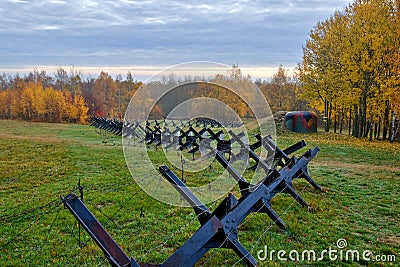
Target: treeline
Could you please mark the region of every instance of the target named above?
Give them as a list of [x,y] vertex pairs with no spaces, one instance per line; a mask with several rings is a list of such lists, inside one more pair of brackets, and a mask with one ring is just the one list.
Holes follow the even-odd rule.
[[85,104],[84,98],[78,94],[72,94],[66,90],[56,90],[52,87],[45,86],[39,81],[24,81],[18,77],[15,79],[11,88],[7,88],[0,91],[0,118],[13,119],[21,119],[31,121],[61,122],[62,121],[76,123],[85,123],[88,109]]
[[[284,110],[309,110],[306,100],[298,99],[296,92],[297,79],[288,76],[288,70],[281,66],[278,69],[276,74],[269,80],[261,80],[259,79],[254,82],[250,76],[242,74],[241,70],[237,65],[233,65],[232,68],[225,73],[218,74],[213,77],[176,77],[172,72],[167,76],[161,77],[160,81],[153,81],[145,85],[139,96],[135,95],[136,100],[133,107],[138,110],[136,113],[146,114],[152,105],[155,105],[150,114],[150,119],[160,119],[174,111],[173,117],[186,118],[189,114],[193,114],[197,111],[207,110],[208,114],[217,114],[227,120],[237,120],[236,113],[240,118],[249,117],[255,117],[254,110],[259,111],[259,115],[265,116],[270,115],[269,111],[266,107],[262,97],[265,97],[273,113]],[[222,105],[213,104],[205,106],[204,102],[194,100],[197,98],[206,98],[216,100],[225,104],[226,109],[220,109]],[[254,83],[261,89],[258,91],[254,89]],[[153,101],[161,96],[162,95],[161,99],[156,103]],[[181,106],[180,104],[188,102],[188,104]],[[195,82],[200,80],[208,82]],[[179,112],[175,108],[179,106]],[[136,94],[137,87],[134,91]]]
[[[132,97],[143,83],[135,80],[129,71],[124,78],[121,74],[114,77],[105,72],[101,72],[98,77],[88,77],[84,78],[80,71],[72,68],[68,71],[60,67],[55,74],[51,75],[42,70],[35,69],[27,75],[23,76],[17,75],[13,76],[4,74],[0,76],[0,118],[7,119],[16,119],[52,122],[75,122],[84,123],[91,116],[122,119]],[[165,95],[162,99],[153,109],[151,113],[151,118],[161,118],[172,110],[179,104],[189,99],[200,97],[207,97],[219,100],[226,104],[242,117],[255,116],[245,102],[241,100],[239,96],[222,87],[204,83],[189,83],[197,77],[185,77],[187,84],[182,88],[178,88],[174,91]],[[256,82],[267,99],[273,112],[281,110],[306,109],[305,101],[296,100],[295,85],[293,78],[288,77],[286,69],[281,66],[271,80],[265,81],[257,80]],[[229,87],[229,82],[233,82],[243,89],[239,94],[251,99],[246,88],[252,86],[251,76],[244,76],[238,66],[233,66],[231,72],[210,78],[210,83],[217,83],[224,84]],[[172,74],[158,82],[152,82],[149,87],[167,87],[172,88],[181,82]],[[140,104],[144,107],[151,104],[154,96],[146,94]],[[257,107],[261,110],[266,107]],[[191,105],[197,105],[194,101]],[[204,108],[193,106],[192,108]]]
[[319,23],[311,30],[309,38],[303,48],[303,58],[297,69],[297,73],[300,84],[298,91],[300,97],[308,101],[311,107],[315,108],[323,115],[326,122],[324,130],[328,131],[333,127],[335,132],[338,131],[342,132],[343,126],[348,127],[348,133],[358,137],[372,136],[385,139],[389,136],[389,132],[394,116],[400,114],[400,91],[399,87],[400,75],[400,0],[358,0],[341,11],[337,11],[328,19]]
[[310,110],[307,99],[303,99],[298,96],[298,89],[299,83],[297,77],[292,77],[288,75],[288,70],[281,66],[280,66],[277,71],[270,80],[266,80],[262,81],[259,79],[255,81],[256,84],[260,89],[266,98],[270,106],[273,113],[279,111]]
[[19,119],[32,121],[59,122],[86,123],[89,116],[94,116],[116,118],[122,118],[131,97],[137,89],[142,83],[133,80],[132,76],[129,72],[124,80],[120,75],[115,79],[105,72],[101,72],[97,78],[83,78],[82,74],[74,68],[71,68],[69,72],[60,67],[55,74],[51,75],[47,74],[45,70],[40,71],[36,69],[32,72],[25,76],[4,74],[0,76],[0,118],[7,119]]

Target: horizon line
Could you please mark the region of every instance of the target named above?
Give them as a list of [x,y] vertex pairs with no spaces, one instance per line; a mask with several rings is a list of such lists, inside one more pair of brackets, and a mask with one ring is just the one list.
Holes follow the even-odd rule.
[[[144,82],[153,76],[172,66],[173,65],[137,65],[115,66],[111,65],[109,66],[105,65],[101,66],[85,66],[71,65],[67,66],[59,65],[25,65],[18,67],[10,67],[0,68],[0,74],[17,75],[25,74],[26,75],[36,70],[41,71],[45,71],[48,76],[51,73],[56,74],[57,70],[61,68],[68,72],[69,74],[73,71],[80,74],[82,76],[87,77],[98,76],[101,72],[105,72],[114,77],[120,75],[125,76],[130,72],[135,80]],[[275,73],[276,74],[281,65],[287,71],[289,76],[293,76],[294,72],[295,66],[286,66],[282,64],[274,66],[268,66],[248,65],[238,66],[244,76],[250,75],[252,80],[259,79],[271,79]]]

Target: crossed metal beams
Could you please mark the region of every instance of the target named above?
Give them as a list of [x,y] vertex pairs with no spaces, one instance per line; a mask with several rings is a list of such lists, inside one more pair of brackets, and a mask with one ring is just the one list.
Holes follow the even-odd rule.
[[[225,157],[223,151],[215,150],[215,156],[217,160],[230,174],[237,181],[242,195],[238,200],[230,193],[214,211],[209,210],[167,166],[161,166],[158,171],[167,179],[187,202],[192,206],[201,225],[199,229],[163,263],[157,264],[138,263],[134,258],[129,258],[90,212],[79,198],[72,193],[63,198],[65,205],[83,226],[103,251],[110,263],[114,266],[193,266],[211,248],[224,248],[231,249],[249,266],[257,266],[257,261],[238,240],[238,227],[251,212],[266,213],[280,228],[285,229],[285,223],[272,208],[270,202],[275,195],[282,192],[288,193],[303,206],[307,205],[306,201],[293,189],[293,179],[303,177],[316,189],[322,190],[308,174],[307,165],[316,155],[319,151],[319,147],[306,151],[300,158],[288,156],[306,145],[303,141],[283,150],[275,145],[270,137],[258,138],[258,144],[249,145],[241,141],[240,137],[231,132],[232,139],[241,145],[241,153],[249,153],[249,157],[256,161],[257,165],[264,169],[266,175],[262,181],[256,185],[247,182]],[[274,156],[274,163],[270,166],[253,151],[260,145],[270,149],[274,148],[277,152]]]

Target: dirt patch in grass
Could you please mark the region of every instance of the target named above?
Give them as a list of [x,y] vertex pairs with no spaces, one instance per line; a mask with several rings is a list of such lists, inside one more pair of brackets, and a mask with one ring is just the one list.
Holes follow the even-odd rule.
[[377,239],[381,242],[391,245],[395,245],[400,246],[400,236],[387,236]]
[[26,136],[22,136],[9,133],[0,132],[0,138],[3,139],[25,140],[29,140],[41,142],[59,142],[57,143],[65,142],[54,136],[50,135],[44,135]]
[[351,163],[339,161],[327,160],[323,160],[325,161],[314,161],[310,162],[310,166],[326,166],[331,167],[337,169],[347,169],[352,170],[358,172],[362,172],[381,171],[396,172],[400,172],[400,167],[394,166],[384,165],[386,166],[357,163]]

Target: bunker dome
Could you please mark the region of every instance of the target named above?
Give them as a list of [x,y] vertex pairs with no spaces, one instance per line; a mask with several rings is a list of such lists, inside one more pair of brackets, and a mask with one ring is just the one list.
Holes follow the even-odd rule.
[[287,112],[284,119],[284,123],[287,128],[291,131],[295,132],[310,133],[316,133],[317,131],[317,117],[316,113],[308,111],[293,111],[291,112]]

